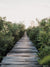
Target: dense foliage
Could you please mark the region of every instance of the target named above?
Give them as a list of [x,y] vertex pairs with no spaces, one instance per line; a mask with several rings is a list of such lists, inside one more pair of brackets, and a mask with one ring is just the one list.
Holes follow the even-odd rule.
[[5,56],[8,51],[9,53],[9,51],[19,39],[23,36],[24,32],[24,25],[22,24],[11,23],[10,21],[6,21],[4,18],[0,17],[0,62],[3,57],[4,56]]
[[49,66],[50,60],[50,19],[44,19],[39,22],[39,26],[31,28],[29,28],[27,29],[27,33],[30,38],[37,48],[39,52],[39,54],[38,54],[40,58],[40,62],[38,63],[43,64],[48,64]]

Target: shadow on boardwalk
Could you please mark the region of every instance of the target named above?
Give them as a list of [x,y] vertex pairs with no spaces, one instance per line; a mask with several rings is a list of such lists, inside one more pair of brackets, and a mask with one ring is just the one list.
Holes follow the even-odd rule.
[[38,52],[35,46],[34,47],[31,41],[30,41],[26,33],[25,34],[15,45],[12,50],[8,53],[6,57],[3,58],[2,62],[3,66],[2,64],[1,67],[41,67],[38,62],[37,59],[38,61],[38,57],[37,52]]

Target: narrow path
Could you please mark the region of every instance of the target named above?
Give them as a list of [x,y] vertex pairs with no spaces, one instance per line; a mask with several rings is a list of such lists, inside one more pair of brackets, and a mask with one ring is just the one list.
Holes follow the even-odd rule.
[[[37,49],[35,48],[35,46],[33,46],[32,42],[29,39],[25,32],[25,34],[15,45],[12,50],[7,54],[7,56],[3,58],[2,62],[4,65],[1,65],[1,67],[42,67],[38,64],[38,61],[37,61],[38,59],[37,53],[38,52]],[[6,65],[5,64],[6,64]]]

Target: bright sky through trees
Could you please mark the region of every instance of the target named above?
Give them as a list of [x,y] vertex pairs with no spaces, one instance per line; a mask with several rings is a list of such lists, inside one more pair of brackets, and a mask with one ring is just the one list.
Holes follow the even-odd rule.
[[[35,21],[37,17],[39,20],[46,17],[50,17],[50,0],[0,0],[0,16],[4,17],[5,16],[8,18],[6,19],[14,22],[24,21],[24,22],[27,28],[29,26],[31,21],[33,21],[31,20]],[[36,25],[38,24],[36,23],[35,23]]]

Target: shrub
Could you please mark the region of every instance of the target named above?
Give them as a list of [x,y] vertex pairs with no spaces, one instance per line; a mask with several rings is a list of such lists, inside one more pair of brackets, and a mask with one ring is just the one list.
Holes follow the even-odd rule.
[[6,52],[9,52],[16,42],[23,36],[24,32],[24,25],[22,24],[11,23],[10,21],[7,21],[1,17],[0,20],[0,62],[3,57],[4,56],[8,53]]
[[[45,65],[47,63],[48,64],[47,60],[48,61],[50,60],[48,59],[50,56],[50,19],[44,19],[39,22],[39,26],[38,27],[34,27],[30,29],[30,28],[27,29],[27,33],[30,38],[38,50],[39,52],[38,56],[39,54],[40,59],[42,62],[45,61]],[[44,59],[43,60],[43,58],[44,58]],[[43,64],[44,63],[42,63],[42,64]]]

